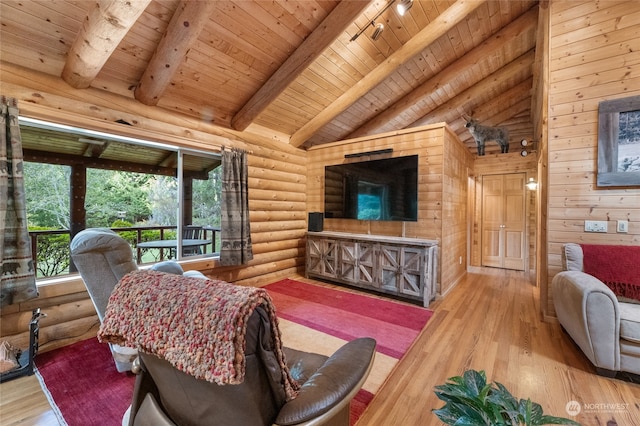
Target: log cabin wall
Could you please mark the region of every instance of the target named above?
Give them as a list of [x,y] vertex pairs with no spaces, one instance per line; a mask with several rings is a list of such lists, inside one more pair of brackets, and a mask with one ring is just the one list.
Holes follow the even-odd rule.
[[[306,231],[306,152],[276,140],[250,132],[233,132],[208,123],[148,107],[122,96],[111,95],[96,89],[73,90],[60,79],[24,69],[15,68],[3,63],[0,69],[3,95],[17,98],[22,116],[124,135],[149,139],[181,146],[218,152],[221,145],[248,150],[249,182],[249,203],[254,259],[243,267],[221,267],[212,259],[193,260],[182,264],[187,269],[199,269],[209,276],[245,285],[262,285],[292,274],[304,272],[304,238]],[[8,340],[17,347],[28,347],[28,325],[32,309],[39,307],[48,315],[40,321],[40,343],[43,351],[62,346],[73,340],[95,336],[99,322],[81,278],[48,280],[39,284],[40,298],[2,309],[0,321],[0,338]],[[119,118],[133,124],[128,126],[113,123]]]
[[[548,257],[548,274],[544,283],[546,298],[541,304],[545,315],[555,316],[552,295],[548,289],[554,275],[561,270],[561,245],[568,242],[580,243],[634,245],[640,244],[640,188],[597,188],[596,183],[598,127],[598,105],[600,101],[640,95],[640,51],[638,47],[638,35],[640,31],[640,1],[575,2],[552,1],[550,5],[548,124]],[[584,233],[584,220],[608,221],[608,233]],[[616,233],[616,220],[629,220],[628,233]]]
[[[324,230],[342,232],[430,239],[440,240],[440,277],[437,292],[440,296],[453,287],[466,271],[467,243],[467,183],[470,170],[473,166],[473,157],[452,131],[442,123],[400,131],[337,142],[309,148],[307,162],[307,207],[309,212],[324,212],[325,177],[324,166],[346,163],[355,160],[345,160],[345,155],[393,148],[393,153],[389,157],[419,155],[418,198],[418,222],[368,221],[331,218],[324,218]],[[362,156],[359,160],[383,157]],[[462,255],[463,263],[458,261]]]

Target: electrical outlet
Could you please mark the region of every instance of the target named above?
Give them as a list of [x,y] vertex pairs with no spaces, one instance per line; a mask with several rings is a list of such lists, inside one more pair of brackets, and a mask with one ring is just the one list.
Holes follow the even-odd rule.
[[607,221],[594,221],[586,220],[584,226],[585,232],[607,233],[607,225],[608,225]]
[[620,233],[627,233],[628,231],[628,221],[618,220],[617,223],[617,232]]

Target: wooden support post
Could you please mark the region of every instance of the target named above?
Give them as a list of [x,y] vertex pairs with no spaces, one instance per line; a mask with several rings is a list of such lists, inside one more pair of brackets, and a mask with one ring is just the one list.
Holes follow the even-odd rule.
[[[193,178],[189,176],[184,176],[183,183],[183,200],[179,200],[183,203],[183,225],[191,225],[193,218]],[[182,231],[177,234],[182,234]]]
[[[70,190],[70,212],[71,216],[70,229],[70,242],[77,233],[86,228],[86,210],[85,206],[86,190],[86,166],[78,164],[71,165]],[[72,260],[71,259],[69,269],[70,272],[76,272],[77,270]]]

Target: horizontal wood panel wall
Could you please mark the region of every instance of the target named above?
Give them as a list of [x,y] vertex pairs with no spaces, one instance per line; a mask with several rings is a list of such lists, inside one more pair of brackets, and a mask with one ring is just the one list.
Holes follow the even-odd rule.
[[[640,1],[628,1],[584,2],[552,1],[550,13],[549,69],[548,176],[548,274],[544,285],[548,288],[552,279],[561,269],[561,245],[568,242],[602,244],[640,245],[640,188],[600,188],[596,186],[598,122],[598,105],[600,101],[640,95],[640,55],[638,36],[640,32]],[[584,233],[584,220],[608,221],[608,233]],[[546,291],[547,297],[542,303],[545,313],[554,317],[553,296],[550,291]],[[616,233],[616,220],[629,220],[628,233]]]
[[468,232],[471,215],[468,203],[468,182],[474,166],[474,158],[466,147],[447,125],[444,132],[443,145],[443,181],[442,204],[442,249],[440,255],[440,260],[442,267],[442,294],[446,294],[466,273],[468,262]]
[[[307,163],[307,207],[309,212],[324,212],[324,166],[354,161],[345,159],[345,155],[393,148],[393,153],[386,156],[395,157],[419,155],[418,188],[418,222],[364,221],[330,218],[324,218],[324,230],[331,231],[440,240],[440,275],[438,293],[443,294],[465,273],[465,265],[459,265],[458,256],[466,256],[466,206],[468,169],[472,167],[472,156],[453,132],[441,123],[402,131],[342,141],[311,148],[308,152]],[[376,159],[381,156],[362,156],[359,160]]]
[[[154,107],[147,107],[124,97],[109,95],[94,89],[80,90],[72,89],[60,79],[25,70],[17,70],[3,64],[0,73],[2,80],[2,94],[18,98],[21,115],[66,124],[169,143],[186,147],[219,152],[220,146],[237,147],[248,151],[249,187],[249,202],[254,258],[249,264],[241,267],[221,267],[212,259],[193,260],[182,264],[187,269],[197,269],[212,277],[245,285],[263,285],[289,275],[304,272],[304,239],[306,231],[306,152],[275,140],[247,132],[232,132],[204,122],[166,113]],[[31,301],[2,309],[0,337],[20,347],[28,347],[28,325],[32,308],[39,307],[49,316],[41,320],[40,342],[44,350],[63,345],[74,339],[95,336],[99,323],[92,304],[81,280],[77,278],[40,287],[40,297]],[[118,118],[134,124],[130,126],[113,124]]]

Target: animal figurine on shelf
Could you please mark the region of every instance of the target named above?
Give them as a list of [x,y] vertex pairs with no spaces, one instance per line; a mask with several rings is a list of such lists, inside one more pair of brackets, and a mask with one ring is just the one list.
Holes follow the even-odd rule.
[[503,127],[489,127],[480,125],[476,120],[469,116],[463,116],[466,122],[465,127],[468,128],[474,139],[477,146],[478,156],[484,156],[485,152],[485,142],[490,141],[495,141],[501,146],[501,153],[508,153],[509,147],[509,133],[507,128]]

